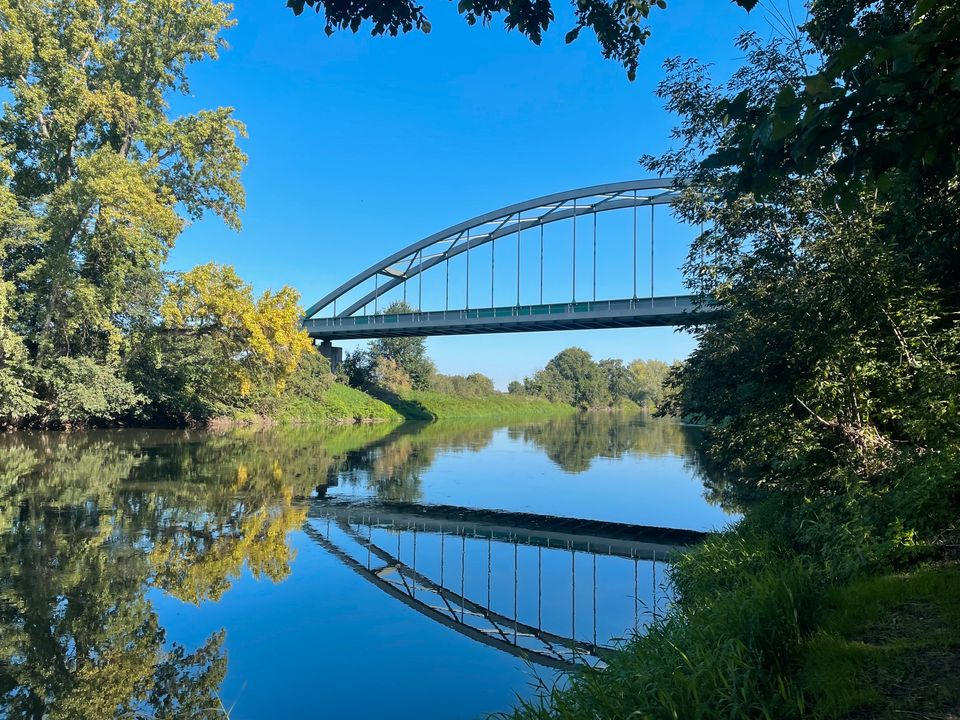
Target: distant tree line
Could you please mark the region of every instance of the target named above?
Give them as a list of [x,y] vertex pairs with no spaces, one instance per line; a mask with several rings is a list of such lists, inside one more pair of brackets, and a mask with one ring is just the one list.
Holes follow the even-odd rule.
[[[650,410],[658,409],[667,398],[666,381],[672,367],[666,363],[654,360],[637,360],[628,365],[617,359],[594,361],[588,353],[579,348],[570,348],[558,354],[541,370],[523,381],[512,381],[507,388],[510,394],[544,398],[553,402],[564,403],[583,409],[610,408],[630,401]],[[359,349],[347,355],[340,371],[340,379],[350,385],[367,391],[397,394],[412,390],[431,391],[467,398],[489,396],[497,392],[493,380],[479,372],[466,375],[447,375],[439,373],[427,353],[424,338],[384,338],[371,341],[365,349]],[[390,314],[413,312],[413,307],[402,301],[396,301],[382,312]]]
[[657,360],[636,360],[626,366],[620,359],[593,360],[590,354],[579,348],[573,347],[562,351],[547,363],[543,369],[522,381],[512,381],[507,390],[513,394],[542,397],[554,402],[566,403],[582,409],[615,407],[630,401],[650,411],[662,406],[668,391],[666,384],[672,366]]

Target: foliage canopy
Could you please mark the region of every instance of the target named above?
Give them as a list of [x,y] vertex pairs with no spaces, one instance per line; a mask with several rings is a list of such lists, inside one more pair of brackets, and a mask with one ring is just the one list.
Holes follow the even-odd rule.
[[75,426],[119,421],[139,414],[198,419],[251,406],[282,391],[285,380],[293,373],[308,341],[299,331],[296,293],[287,288],[256,300],[230,268],[207,265],[167,281],[163,264],[185,224],[211,213],[237,229],[246,197],[239,177],[247,159],[238,143],[246,132],[229,107],[212,108],[176,116],[170,112],[170,98],[191,93],[187,73],[190,64],[219,57],[232,6],[215,0],[43,0],[25,3],[0,0],[0,82],[6,95],[0,122],[0,418],[4,424]]

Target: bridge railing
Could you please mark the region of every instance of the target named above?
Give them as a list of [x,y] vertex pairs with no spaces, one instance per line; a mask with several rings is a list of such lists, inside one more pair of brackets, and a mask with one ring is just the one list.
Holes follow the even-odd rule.
[[383,314],[325,318],[315,318],[305,321],[305,327],[312,330],[324,328],[384,325],[427,322],[432,321],[452,321],[495,318],[524,317],[594,313],[631,312],[675,312],[693,307],[693,298],[687,294],[661,297],[615,300],[574,302],[469,309],[429,311],[394,314]]

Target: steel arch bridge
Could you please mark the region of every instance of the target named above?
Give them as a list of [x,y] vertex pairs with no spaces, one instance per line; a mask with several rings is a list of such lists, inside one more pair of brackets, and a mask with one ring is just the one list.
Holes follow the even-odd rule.
[[[654,295],[653,259],[655,249],[654,208],[674,202],[680,193],[675,180],[670,178],[629,181],[585,187],[535,198],[495,210],[446,228],[404,248],[364,270],[313,304],[306,312],[303,327],[328,349],[331,341],[399,336],[426,336],[605,328],[669,326],[681,324],[684,315],[698,310],[694,295]],[[616,211],[632,213],[632,254],[632,295],[625,298],[597,299],[597,215]],[[544,303],[544,228],[567,220],[572,228],[567,240],[573,247],[569,301]],[[516,243],[515,303],[505,305],[495,303],[496,241]],[[444,286],[442,310],[423,308],[423,275],[432,270],[441,275]],[[480,262],[489,262],[489,303],[471,304],[471,278]],[[577,243],[592,245],[592,282],[589,287],[577,286]],[[404,300],[410,297],[414,312],[388,314],[383,312],[385,294],[402,287]],[[639,293],[638,254],[650,247],[650,292]],[[450,262],[457,257],[466,262],[464,287],[450,287]],[[532,280],[539,284],[539,303],[521,304],[521,280]],[[650,239],[639,237],[638,211],[650,208]],[[539,261],[523,263],[522,244],[529,242],[539,242]],[[578,218],[593,217],[592,230],[577,237]],[[489,256],[477,257],[476,249],[490,245]],[[415,297],[409,290],[415,284]],[[621,269],[628,259],[622,258]]]

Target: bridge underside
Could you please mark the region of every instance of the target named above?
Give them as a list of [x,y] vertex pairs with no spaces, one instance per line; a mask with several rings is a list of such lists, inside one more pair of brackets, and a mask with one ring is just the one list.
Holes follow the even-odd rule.
[[432,336],[593,329],[676,326],[689,319],[689,315],[697,310],[694,295],[681,295],[651,298],[517,306],[491,308],[308,319],[302,324],[312,338],[332,341],[389,337]]

